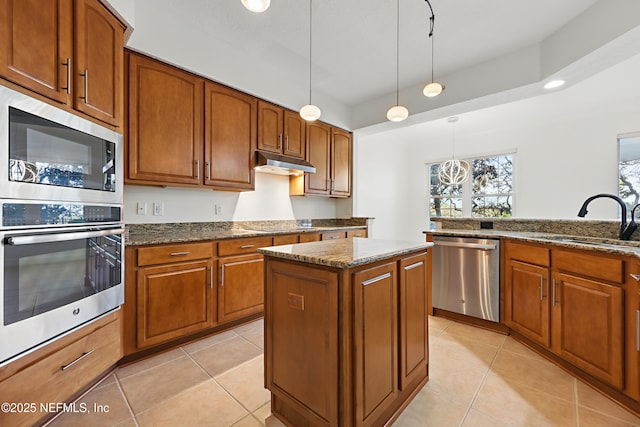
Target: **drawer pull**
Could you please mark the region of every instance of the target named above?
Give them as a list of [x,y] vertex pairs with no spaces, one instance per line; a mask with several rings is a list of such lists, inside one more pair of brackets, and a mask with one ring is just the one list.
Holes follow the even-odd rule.
[[404,267],[405,271],[413,269],[423,265],[425,264],[421,261],[416,263],[415,263],[408,266]]
[[362,282],[362,286],[366,286],[371,284],[385,279],[391,277],[391,273],[389,272],[387,273],[386,273],[368,280]]
[[221,269],[221,281],[220,283],[222,287],[224,287],[225,271],[225,264],[222,264]]
[[631,277],[636,281],[640,281],[640,274],[630,274]]
[[190,254],[190,252],[189,251],[186,251],[182,252],[173,252],[169,255],[174,256],[184,256]]
[[71,362],[61,367],[61,371],[64,371],[70,368],[94,352],[94,348],[91,351],[85,352],[80,356]]
[[252,248],[256,245],[252,244],[247,244],[249,245],[244,245],[240,246],[240,249],[247,249]]

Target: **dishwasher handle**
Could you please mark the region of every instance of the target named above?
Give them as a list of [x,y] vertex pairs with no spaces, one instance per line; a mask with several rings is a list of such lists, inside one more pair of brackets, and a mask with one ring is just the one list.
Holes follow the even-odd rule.
[[437,246],[456,247],[461,248],[476,249],[488,251],[491,250],[496,250],[498,246],[497,244],[488,244],[472,243],[458,242],[442,241],[438,241],[434,240],[433,243]]

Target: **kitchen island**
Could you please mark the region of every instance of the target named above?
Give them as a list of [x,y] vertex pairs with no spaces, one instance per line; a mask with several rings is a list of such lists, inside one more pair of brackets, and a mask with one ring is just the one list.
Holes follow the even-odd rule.
[[432,243],[353,238],[262,248],[257,250],[265,256],[265,383],[271,394],[271,412],[290,426],[382,426],[395,419],[428,381],[427,275],[429,271],[427,252]]

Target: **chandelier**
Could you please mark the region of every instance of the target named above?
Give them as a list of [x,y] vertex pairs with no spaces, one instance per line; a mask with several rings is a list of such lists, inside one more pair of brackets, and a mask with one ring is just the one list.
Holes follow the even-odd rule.
[[468,161],[455,159],[455,124],[459,119],[458,117],[454,116],[448,118],[448,122],[452,124],[452,159],[441,163],[438,169],[438,178],[444,185],[457,185],[462,183],[467,180],[470,174],[470,165]]

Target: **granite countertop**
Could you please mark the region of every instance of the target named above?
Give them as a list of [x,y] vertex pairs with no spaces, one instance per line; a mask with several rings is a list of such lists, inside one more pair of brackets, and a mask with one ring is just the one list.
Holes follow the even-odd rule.
[[349,268],[404,254],[413,252],[433,246],[433,243],[389,240],[366,238],[355,238],[351,239],[342,239],[277,246],[273,247],[259,248],[258,252],[264,255],[289,260],[340,268]]
[[174,226],[176,227],[158,226],[157,228],[147,227],[145,229],[136,231],[130,231],[126,240],[126,246],[132,246],[171,243],[180,243],[211,240],[219,240],[249,237],[260,237],[285,234],[333,231],[346,231],[352,229],[363,229],[367,226],[336,226],[302,227],[271,228],[265,227],[258,229],[228,228],[212,227],[205,225],[198,227],[188,227]]
[[591,237],[565,234],[561,234],[542,232],[514,231],[483,229],[472,230],[466,229],[444,229],[424,231],[425,234],[431,234],[435,236],[451,236],[485,238],[507,238],[532,243],[545,244],[562,247],[623,255],[640,257],[640,242],[636,241],[624,241],[615,239]]

